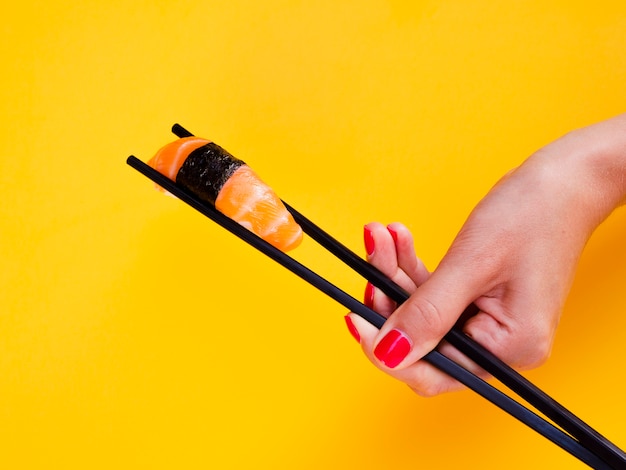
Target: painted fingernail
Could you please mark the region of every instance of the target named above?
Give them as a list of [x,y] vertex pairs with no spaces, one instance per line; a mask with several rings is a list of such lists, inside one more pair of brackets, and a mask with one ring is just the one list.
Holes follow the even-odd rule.
[[391,235],[395,243],[397,244],[398,239],[398,235],[397,232],[390,227],[388,225],[387,229]]
[[374,286],[369,282],[368,282],[365,289],[364,296],[364,303],[367,307],[372,308],[373,308],[373,306],[375,290]]
[[371,230],[366,227],[364,227],[364,242],[366,251],[368,256],[370,256],[373,254],[375,246],[374,245],[374,238],[373,238]]
[[355,339],[356,341],[360,343],[360,335],[353,322],[349,315],[347,315],[344,317],[348,329],[351,334]]
[[408,337],[404,333],[397,329],[393,329],[379,342],[374,351],[374,355],[385,365],[390,368],[394,368],[401,363],[403,359],[407,356],[411,349],[411,343]]

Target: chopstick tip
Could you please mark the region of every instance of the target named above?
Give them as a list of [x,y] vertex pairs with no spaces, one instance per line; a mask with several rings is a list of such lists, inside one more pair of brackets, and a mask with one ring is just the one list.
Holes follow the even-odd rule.
[[172,133],[179,137],[180,138],[193,136],[193,134],[177,123],[176,123],[174,124],[173,124],[171,129]]

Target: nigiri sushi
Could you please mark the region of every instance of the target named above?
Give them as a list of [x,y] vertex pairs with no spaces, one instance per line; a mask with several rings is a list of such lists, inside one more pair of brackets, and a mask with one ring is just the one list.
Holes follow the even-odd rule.
[[156,154],[148,163],[153,168],[177,183],[183,186],[205,201],[214,205],[217,210],[239,223],[282,251],[288,251],[298,246],[303,238],[302,230],[275,192],[244,162],[234,157],[224,149],[208,140],[193,136],[181,138],[164,146]]

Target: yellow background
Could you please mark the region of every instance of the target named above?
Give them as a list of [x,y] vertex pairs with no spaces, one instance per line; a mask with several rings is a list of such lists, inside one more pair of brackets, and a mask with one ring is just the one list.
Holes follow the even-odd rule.
[[[626,111],[626,4],[622,1],[579,2],[538,0],[521,2],[447,1],[134,1],[8,2],[1,23],[0,129],[0,467],[21,469],[310,468],[587,468],[572,457],[469,391],[423,400],[370,365],[344,327],[344,309],[178,201],[154,192],[151,183],[124,163],[129,153],[145,160],[172,137],[168,127],[176,121],[243,158],[289,202],[361,254],[363,223],[402,220],[414,231],[417,251],[433,269],[473,206],[503,173],[534,151],[567,131]],[[626,215],[619,210],[597,232],[584,254],[550,362],[527,376],[621,446],[626,446],[624,391]],[[364,283],[307,240],[294,255],[360,298]]]

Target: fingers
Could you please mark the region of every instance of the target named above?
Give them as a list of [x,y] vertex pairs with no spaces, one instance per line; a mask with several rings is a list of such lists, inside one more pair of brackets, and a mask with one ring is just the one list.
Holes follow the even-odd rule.
[[[413,292],[419,284],[423,283],[428,277],[429,273],[425,266],[417,257],[414,250],[412,235],[406,227],[398,223],[391,224],[386,227],[378,223],[372,223],[364,226],[364,240],[368,261],[408,292]],[[396,308],[396,304],[378,290],[368,283],[365,290],[364,303],[387,318]]]
[[397,256],[398,267],[410,278],[415,286],[418,286],[427,280],[430,274],[421,260],[417,256],[415,252],[413,238],[407,227],[400,223],[395,222],[387,226],[387,230],[390,234],[394,242]]
[[[428,397],[442,393],[460,390],[464,387],[454,379],[448,376],[433,366],[424,361],[419,361],[403,369],[395,370],[384,369],[391,376],[407,384],[416,393],[421,396]],[[364,353],[376,365],[378,365],[378,361],[372,353],[378,331],[379,330],[353,312],[345,317],[350,331],[356,340],[360,343]]]
[[456,275],[442,271],[436,271],[412,294],[410,298],[393,313],[377,335],[374,346],[374,354],[381,366],[391,369],[403,368],[415,362],[436,347],[446,333],[453,327],[460,315],[468,305],[472,303],[474,295],[469,282],[459,280]]
[[413,295],[394,312],[395,305],[381,292],[374,289],[370,291],[370,304],[375,310],[389,318],[380,332],[353,313],[349,316],[351,323],[365,354],[380,369],[409,385],[418,395],[429,396],[462,388],[461,384],[421,359],[425,355],[437,347],[449,357],[477,375],[487,379],[486,373],[454,348],[446,343],[439,344],[443,336],[450,330],[466,307],[473,299],[471,283],[459,278],[458,271],[442,269],[433,279],[415,253],[412,237],[408,229],[401,224],[394,223],[386,227],[380,224],[368,224],[365,228],[365,238],[368,260]]
[[[411,363],[401,367],[395,367],[412,348],[412,342],[403,335],[392,329],[386,340],[380,341],[380,331],[355,314],[350,314],[345,318],[348,328],[356,340],[360,343],[365,354],[375,365],[394,377],[404,382],[418,394],[424,396],[430,396],[463,388],[461,384],[424,361],[420,361],[421,356]],[[368,261],[409,292],[413,292],[428,279],[430,274],[422,262],[415,254],[413,238],[409,230],[401,223],[394,223],[387,226],[377,223],[371,223],[364,227],[364,239]],[[396,304],[369,283],[365,293],[365,303],[379,313],[387,317],[396,309]],[[487,376],[481,369],[448,345],[443,343],[442,347],[450,357],[481,376]]]
[[364,228],[364,240],[368,261],[408,291],[414,290],[416,286],[422,283],[427,279],[429,274],[427,269],[415,253],[412,236],[409,230],[403,225],[399,223],[392,223],[386,227],[379,223],[369,223]]
[[[391,279],[405,289],[414,289],[415,285],[404,275],[399,270],[397,256],[394,242],[391,235],[383,225],[378,223],[372,223],[364,226],[364,243],[368,261],[376,267]],[[371,308],[383,316],[387,317],[395,310],[396,306],[394,302],[368,282],[365,289],[364,300],[364,304]]]

